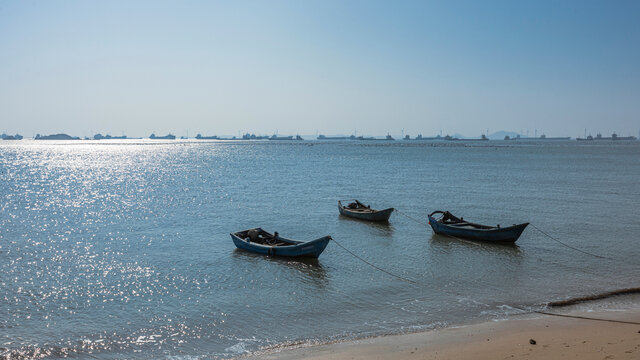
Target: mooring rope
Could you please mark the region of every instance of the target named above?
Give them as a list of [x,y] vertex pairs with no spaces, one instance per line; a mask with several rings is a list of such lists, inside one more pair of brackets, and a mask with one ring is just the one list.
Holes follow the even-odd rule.
[[421,225],[426,226],[426,224],[423,224],[425,223],[421,221],[412,217],[397,209],[395,209],[395,213],[396,212],[401,215],[406,217],[411,220]]
[[416,285],[419,283],[417,282],[412,280],[392,273],[375,265],[359,256],[348,249],[341,244],[339,242],[332,238],[331,240],[337,245],[344,250],[356,258],[370,266],[382,272],[399,279]]
[[570,249],[589,255],[598,258],[613,260],[616,260],[611,258],[587,252],[577,248],[564,243],[561,241],[548,234],[537,227],[533,224],[530,224],[531,226],[544,235],[549,238]]

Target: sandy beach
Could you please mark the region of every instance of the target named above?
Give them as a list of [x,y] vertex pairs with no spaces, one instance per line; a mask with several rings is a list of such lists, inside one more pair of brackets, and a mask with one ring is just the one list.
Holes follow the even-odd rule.
[[[460,327],[446,328],[411,334],[385,336],[352,341],[297,348],[287,348],[251,355],[249,359],[314,359],[318,360],[367,359],[493,359],[640,359],[640,325],[551,316],[536,314],[507,320],[490,322]],[[573,315],[640,323],[640,310],[610,310],[608,311],[563,313]]]

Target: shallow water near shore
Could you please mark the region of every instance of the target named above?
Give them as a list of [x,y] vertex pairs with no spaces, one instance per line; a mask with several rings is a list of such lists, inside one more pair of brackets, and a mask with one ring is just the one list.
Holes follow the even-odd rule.
[[[638,250],[640,187],[640,141],[584,144],[572,141],[518,143],[497,141],[483,143],[351,142],[246,142],[126,140],[122,141],[23,142],[0,145],[0,355],[17,357],[140,358],[185,357],[225,358],[280,344],[312,340],[322,341],[419,330],[504,317],[517,312],[514,306],[535,307],[550,301],[639,285]],[[382,268],[419,284],[407,283],[371,268],[331,242],[319,259],[302,261],[264,257],[236,250],[228,233],[258,226],[302,241],[330,235],[345,247]],[[527,221],[568,245],[612,259],[596,258],[564,247],[529,226],[515,246],[472,243],[435,235],[427,228],[426,213],[445,209],[475,222],[506,225]],[[376,208],[397,207],[388,225],[372,224],[338,216],[337,200],[356,198]]]

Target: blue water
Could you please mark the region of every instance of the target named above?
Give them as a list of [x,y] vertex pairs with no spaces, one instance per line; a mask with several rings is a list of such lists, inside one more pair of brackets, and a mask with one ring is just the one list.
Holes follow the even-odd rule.
[[[0,144],[0,356],[17,358],[48,357],[106,358],[227,357],[281,344],[339,339],[425,329],[503,317],[518,312],[510,306],[541,306],[544,302],[639,285],[638,248],[640,188],[640,142],[580,143],[573,141],[519,143],[495,141],[485,143],[349,142],[221,142],[126,140],[122,141],[23,141]],[[228,233],[258,226],[303,241],[329,235],[355,253],[382,268],[419,284],[408,283],[376,270],[331,243],[317,261],[296,261],[263,257],[236,250]],[[426,213],[445,209],[477,222],[508,224],[529,222],[565,243],[585,251],[616,260],[598,258],[568,249],[529,226],[515,246],[499,246],[466,242],[434,235],[426,225]],[[377,208],[395,207],[402,212],[393,215],[388,225],[370,224],[338,216],[337,200],[355,197]]]

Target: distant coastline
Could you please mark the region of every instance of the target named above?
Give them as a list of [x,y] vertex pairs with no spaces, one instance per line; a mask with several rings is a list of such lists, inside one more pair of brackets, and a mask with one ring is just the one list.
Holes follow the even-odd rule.
[[[309,135],[281,135],[277,134],[269,135],[257,135],[253,133],[246,133],[241,136],[207,135],[198,134],[194,137],[180,136],[181,140],[191,139],[202,140],[255,140],[288,141],[314,140],[321,141],[464,141],[564,141],[628,141],[639,140],[634,136],[621,136],[614,132],[609,136],[603,136],[600,132],[595,136],[589,135],[573,138],[569,136],[547,136],[543,134],[539,136],[531,137],[522,134],[499,131],[491,134],[482,134],[478,137],[467,137],[461,134],[447,135],[424,136],[420,134],[414,137],[405,134],[395,137],[388,133],[384,136],[358,135],[331,135],[319,134],[315,136]],[[111,140],[134,139],[145,139],[144,137],[132,138],[125,135],[115,136],[109,134],[103,135],[99,133],[89,136],[82,137],[70,135],[63,133],[44,135],[37,134],[31,139],[38,140]],[[165,135],[157,135],[153,133],[146,138],[153,140],[174,140],[179,137],[170,133]],[[4,133],[0,135],[1,140],[21,140],[26,138],[20,134],[10,135]]]

